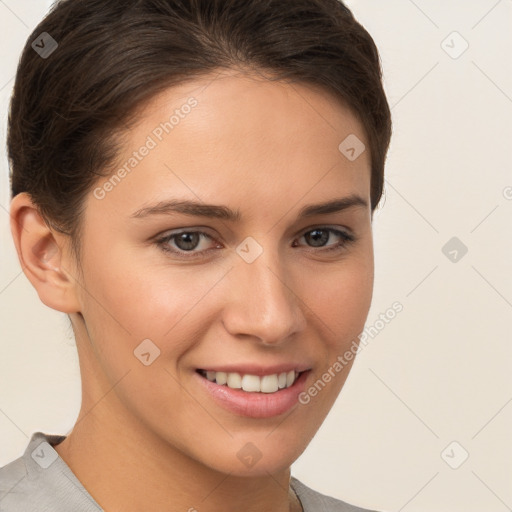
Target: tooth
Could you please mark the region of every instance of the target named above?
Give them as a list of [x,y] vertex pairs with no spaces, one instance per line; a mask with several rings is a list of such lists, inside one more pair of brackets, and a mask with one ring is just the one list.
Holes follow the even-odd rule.
[[226,384],[227,382],[227,373],[225,372],[216,372],[216,380],[217,384],[222,385]]
[[261,379],[261,392],[266,393],[272,393],[278,391],[279,386],[278,385],[278,377],[275,373],[274,375],[263,376]]
[[235,389],[240,389],[242,386],[242,380],[240,374],[236,373],[228,373],[227,376],[227,383],[228,387]]
[[250,375],[244,375],[242,379],[242,388],[244,391],[251,392],[260,392],[261,386],[261,382],[259,377],[258,376]]
[[267,375],[262,377],[248,374],[243,376],[239,373],[234,372],[230,373],[225,372],[205,371],[201,373],[210,381],[215,382],[220,385],[226,385],[234,389],[242,389],[247,392],[275,393],[279,390],[292,386],[300,374],[292,369],[291,371],[278,374]]

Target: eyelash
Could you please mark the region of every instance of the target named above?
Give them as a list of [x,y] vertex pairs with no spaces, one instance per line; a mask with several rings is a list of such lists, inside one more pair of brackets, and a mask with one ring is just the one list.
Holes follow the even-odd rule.
[[[194,259],[207,257],[211,251],[218,250],[215,248],[207,249],[203,251],[196,252],[190,251],[177,250],[169,248],[168,242],[173,240],[180,235],[185,234],[199,234],[204,236],[209,239],[214,240],[211,236],[204,232],[200,231],[191,230],[189,231],[183,231],[164,236],[155,240],[155,244],[163,251],[186,259]],[[312,248],[312,252],[329,253],[335,251],[339,252],[344,249],[349,245],[357,241],[357,238],[353,235],[337,229],[323,226],[325,227],[317,227],[304,232],[299,238],[301,238],[305,235],[314,231],[325,231],[332,233],[341,237],[342,241],[335,245],[327,248]]]

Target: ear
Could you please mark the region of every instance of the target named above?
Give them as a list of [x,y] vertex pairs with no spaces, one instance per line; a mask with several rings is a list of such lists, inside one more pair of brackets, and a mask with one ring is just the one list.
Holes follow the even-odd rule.
[[10,221],[11,231],[20,263],[25,274],[36,290],[41,301],[50,308],[66,313],[73,313],[81,311],[77,293],[78,286],[77,277],[73,276],[70,272],[75,266],[68,251],[65,236],[60,234],[49,228],[27,193],[20,193],[12,199],[10,209]]

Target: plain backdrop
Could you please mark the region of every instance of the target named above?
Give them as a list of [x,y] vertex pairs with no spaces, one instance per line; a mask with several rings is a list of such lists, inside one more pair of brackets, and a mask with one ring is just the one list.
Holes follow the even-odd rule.
[[[381,53],[386,89],[393,114],[394,134],[386,169],[385,198],[374,218],[376,275],[373,301],[367,323],[375,333],[359,355],[341,395],[316,437],[293,467],[293,474],[314,489],[367,508],[385,511],[430,512],[500,512],[512,509],[512,339],[510,326],[512,318],[512,0],[351,0],[348,5],[374,38]],[[18,58],[27,38],[49,8],[50,1],[0,0],[1,65],[0,74],[0,138],[2,142],[0,165],[0,467],[22,454],[33,431],[68,434],[76,419],[80,404],[80,382],[76,350],[66,316],[44,306],[20,269],[9,229],[8,164],[4,152],[7,110]],[[399,300],[404,309],[383,327],[377,319]]]

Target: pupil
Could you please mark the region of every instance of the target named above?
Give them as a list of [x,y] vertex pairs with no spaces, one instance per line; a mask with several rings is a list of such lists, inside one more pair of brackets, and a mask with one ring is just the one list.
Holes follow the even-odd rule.
[[199,241],[199,233],[182,233],[177,237],[176,242],[177,246],[182,250],[189,250],[194,249],[197,245]]

